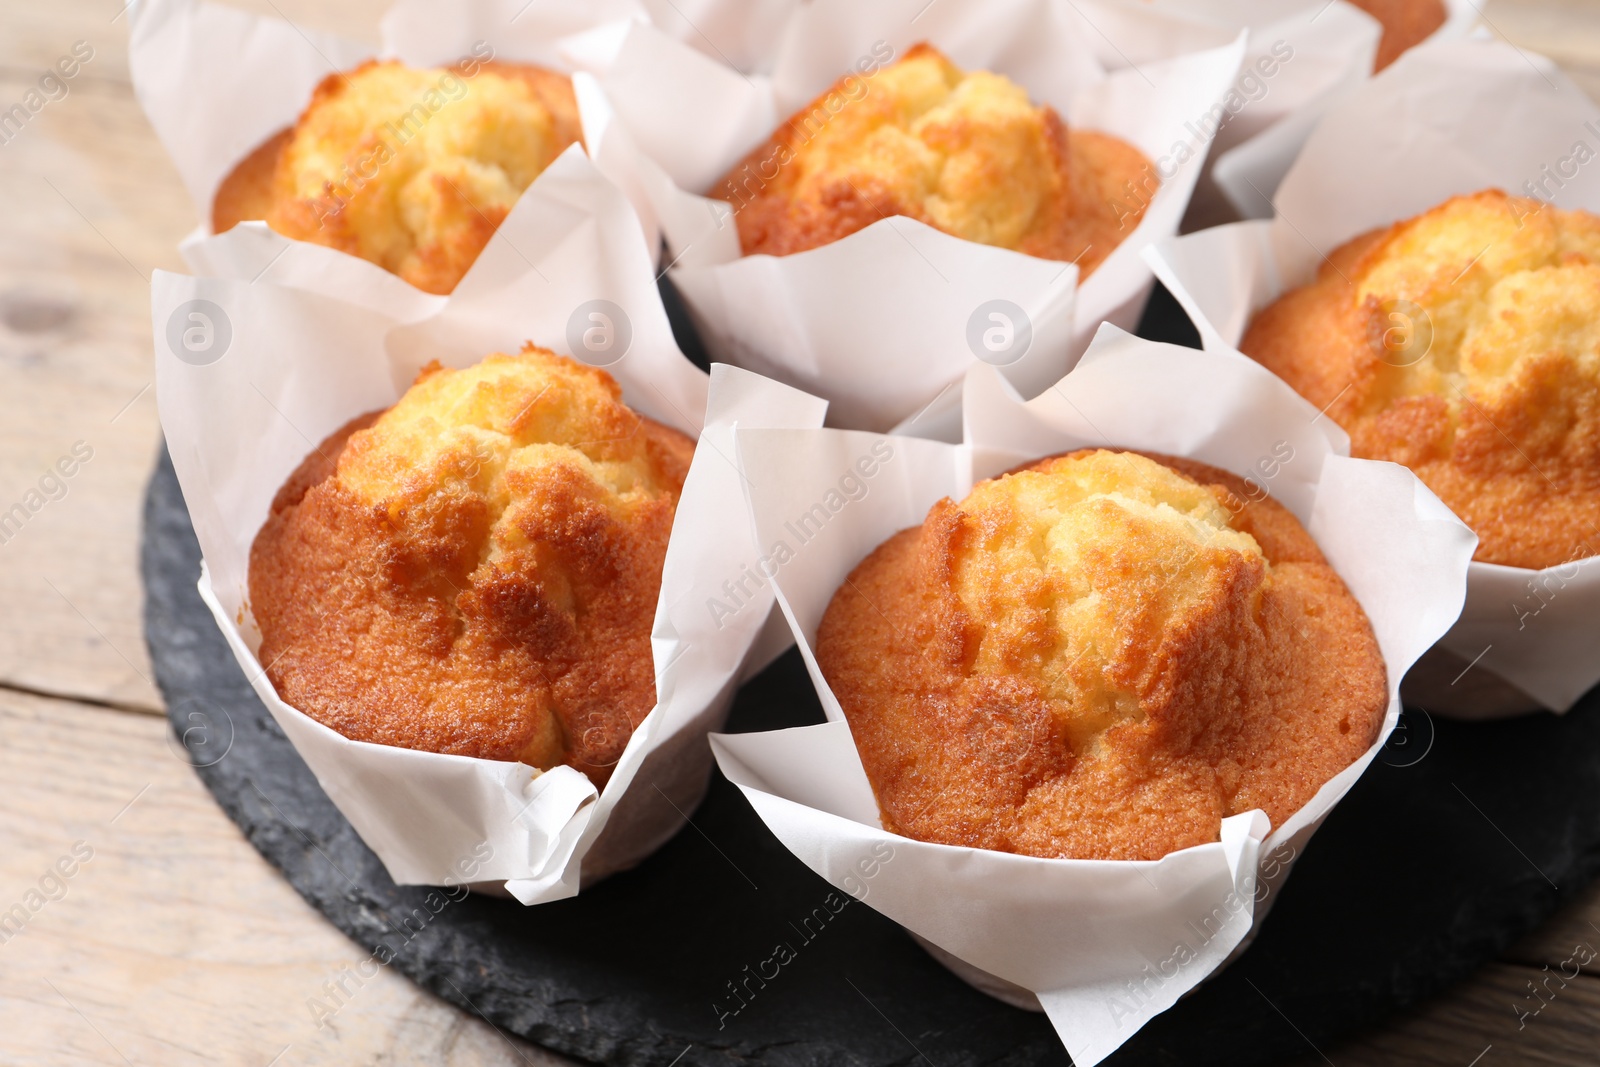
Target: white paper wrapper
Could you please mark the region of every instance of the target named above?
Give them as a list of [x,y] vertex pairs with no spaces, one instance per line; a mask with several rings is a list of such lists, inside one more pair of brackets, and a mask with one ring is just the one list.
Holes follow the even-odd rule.
[[[1141,245],[1176,231],[1199,169],[1191,129],[1227,90],[1238,68],[1243,42],[1108,74],[1089,51],[1083,34],[1059,5],[1048,0],[905,0],[865,6],[848,0],[816,0],[796,7],[774,40],[770,73],[742,71],[646,24],[631,23],[613,51],[597,57],[602,89],[636,154],[630,163],[621,147],[602,166],[637,199],[648,199],[667,241],[672,273],[714,358],[754,369],[830,399],[830,421],[841,426],[885,430],[944,397],[954,423],[955,382],[978,357],[967,336],[981,305],[1001,299],[1022,310],[1032,341],[1021,353],[1004,352],[1004,375],[1029,396],[1063,375],[1102,319],[1133,327],[1150,288],[1150,274],[1138,256]],[[1081,287],[1074,267],[961,240],[905,218],[885,219],[830,245],[790,256],[741,256],[731,205],[702,195],[784,120],[848,72],[891,61],[919,41],[930,41],[964,67],[1005,73],[1076,126],[1122,136],[1155,162],[1171,161],[1141,223]]]
[[[447,298],[416,294],[397,316],[361,300],[275,285],[157,273],[153,283],[158,402],[167,439],[206,561],[202,593],[255,689],[336,804],[401,884],[499,883],[525,904],[571,897],[585,883],[636,863],[678,829],[704,792],[711,763],[703,736],[720,722],[748,651],[769,614],[771,590],[756,590],[747,609],[721,619],[705,607],[753,550],[738,474],[731,462],[733,425],[821,426],[823,402],[734,368],[720,367],[709,381],[676,348],[654,285],[652,268],[625,198],[574,148],[517,205],[500,232],[544,253],[526,262],[497,238],[474,269],[473,283]],[[625,351],[582,357],[608,365],[632,408],[700,439],[673,525],[652,637],[659,703],[634,733],[603,791],[568,766],[541,772],[527,765],[407,750],[346,739],[279,700],[254,654],[260,640],[248,610],[248,553],[278,488],[311,448],[354,416],[393,404],[428,359],[466,367],[493,351],[515,351],[528,339],[569,355],[584,304],[608,299],[618,338],[625,322],[632,339]],[[189,352],[180,337],[197,310],[211,326],[213,349]]]
[[[1496,186],[1516,195],[1533,195],[1528,183],[1541,181],[1557,206],[1600,212],[1600,168],[1572,166],[1573,176],[1548,178],[1580,141],[1600,152],[1600,109],[1547,60],[1494,41],[1466,40],[1416,48],[1327,114],[1279,189],[1274,220],[1233,224],[1165,242],[1146,253],[1157,274],[1194,320],[1207,350],[1231,354],[1256,313],[1287,290],[1311,282],[1323,255],[1364,232],[1422,213],[1450,197]],[[1463,617],[1440,644],[1453,657],[1425,672],[1431,683],[1406,695],[1436,713],[1481,719],[1528,710],[1535,704],[1564,712],[1600,679],[1600,556],[1537,570],[1473,563]],[[1527,695],[1482,682],[1481,671],[1491,672]]]
[[802,0],[643,0],[654,25],[668,35],[717,60],[745,73],[767,73],[776,56],[778,40],[791,14]]
[[[738,430],[735,437],[759,542],[770,556],[787,555],[774,580],[829,720],[823,725],[768,733],[712,736],[719,763],[778,837],[813,870],[971,967],[1034,993],[1079,1067],[1096,1064],[1225,961],[1247,935],[1264,899],[1329,811],[1362,773],[1397,720],[1399,677],[1458,615],[1474,538],[1409,471],[1395,465],[1348,459],[1305,401],[1254,363],[1142,341],[1106,325],[1076,370],[1033,402],[1021,403],[991,368],[974,368],[965,382],[966,445],[835,430]],[[1330,780],[1307,806],[1276,828],[1257,810],[1223,820],[1219,841],[1174,853],[1156,862],[1054,860],[919,842],[885,832],[844,717],[811,653],[817,626],[834,592],[861,558],[896,531],[919,524],[937,498],[963,498],[974,482],[1036,457],[1103,443],[1188,456],[1256,479],[1300,518],[1368,613],[1388,666],[1390,700],[1381,738],[1360,760]],[[802,539],[792,523],[820,502],[831,515]],[[866,489],[849,498],[838,493],[845,471]],[[1173,965],[1181,945],[1191,958]]]
[[[1270,197],[1323,111],[1371,77],[1381,26],[1363,11],[1340,0],[1307,0],[1286,4],[1279,0],[1082,0],[1069,6],[1087,26],[1087,35],[1102,62],[1113,70],[1219,45],[1245,29],[1249,34],[1233,113],[1213,142],[1210,172],[1201,178],[1189,223],[1212,224],[1236,218],[1271,216]],[[1428,40],[1452,40],[1467,34],[1479,16],[1470,0],[1447,0],[1447,20]]]
[[[619,34],[628,22],[649,18],[645,6],[636,0],[478,0],[448,4],[432,0],[400,0],[382,19],[382,45],[376,53],[363,44],[305,30],[290,22],[199,0],[138,0],[129,43],[130,72],[138,98],[195,202],[201,223],[180,247],[191,269],[200,275],[264,280],[327,292],[329,284],[404,292],[412,287],[375,264],[313,244],[289,240],[259,223],[247,223],[220,237],[210,233],[212,205],[218,186],[244,156],[298,118],[321,80],[378,55],[421,67],[449,65],[488,45],[496,61],[527,63],[570,72],[577,56],[593,61],[595,41]],[[605,120],[582,109],[580,96],[585,145],[598,157],[606,151]],[[653,228],[642,237],[652,251],[659,241]],[[478,269],[476,263],[461,284],[465,287]],[[531,257],[544,250],[530,247],[520,251]]]

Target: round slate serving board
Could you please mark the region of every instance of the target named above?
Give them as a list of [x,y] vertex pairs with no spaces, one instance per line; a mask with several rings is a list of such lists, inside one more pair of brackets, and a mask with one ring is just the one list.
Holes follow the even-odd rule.
[[[560,1054],[618,1065],[853,1065],[1065,1064],[1070,1061],[1043,1016],[1012,1009],[969,988],[932,960],[893,922],[843,897],[792,857],[763,826],[737,789],[718,776],[690,825],[644,864],[565,901],[532,908],[475,895],[453,902],[424,887],[397,887],[324,793],[251,689],[195,590],[201,557],[170,462],[164,451],[147,492],[142,552],[147,640],[179,743],[223,809],[307,900],[366,952],[372,951],[436,994]],[[1444,723],[1410,709],[1388,747],[1311,842],[1249,952],[1145,1028],[1107,1062],[1114,1067],[1275,1064],[1300,1057],[1443,990],[1531,930],[1600,869],[1600,694],[1599,689],[1565,717],[1542,715],[1491,724]],[[793,650],[739,692],[727,729],[751,732],[822,721],[821,709]],[[1194,334],[1169,297],[1158,289],[1140,333],[1158,339],[1192,343]],[[782,942],[795,957],[763,986],[746,978]]]

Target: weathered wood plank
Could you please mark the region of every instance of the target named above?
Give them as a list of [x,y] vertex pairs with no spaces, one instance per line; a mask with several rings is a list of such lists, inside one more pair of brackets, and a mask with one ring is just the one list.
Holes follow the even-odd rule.
[[[142,637],[136,559],[142,490],[159,439],[152,384],[148,278],[153,267],[179,268],[174,244],[192,225],[186,198],[126,89],[83,82],[67,98],[46,105],[1,151],[0,202],[6,203],[6,223],[0,230],[0,484],[0,599],[8,609],[0,619],[0,682],[49,692],[157,709]],[[15,97],[26,83],[0,77],[0,99]]]
[[[125,0],[51,0],[47,3],[7,0],[0,7],[6,30],[0,42],[0,72],[33,81],[81,40],[94,49],[94,59],[84,67],[83,78],[126,84],[129,80],[127,58],[128,19]],[[272,17],[286,18],[307,30],[318,30],[376,44],[378,19],[390,5],[390,0],[341,0],[336,4],[315,0],[223,0],[230,6]]]
[[240,836],[191,771],[169,748],[164,720],[0,691],[0,902],[0,1044],[0,1058],[8,1063],[95,1064],[266,1064],[284,1065],[374,1063],[551,1065],[561,1062],[440,1001],[387,969],[355,986],[345,1005],[320,1027],[307,1003],[327,982],[368,955],[319,918]]
[[[44,70],[85,40],[94,52],[60,98],[47,100],[19,131],[0,131],[0,203],[6,204],[0,234],[0,519],[0,600],[9,608],[0,619],[0,684],[158,711],[142,636],[136,566],[141,494],[160,437],[153,399],[148,279],[153,268],[183,269],[175,244],[195,225],[195,211],[131,94],[126,67],[127,19],[120,0],[59,0],[48,4],[8,2],[0,14],[0,110],[27,99]],[[382,0],[327,5],[308,0],[253,0],[252,8],[266,14],[280,12],[300,25],[373,38]],[[48,473],[64,457],[74,472],[70,480]],[[72,463],[74,445],[89,461]]]
[[1308,1051],[1293,1067],[1479,1067],[1594,1064],[1600,1047],[1600,978],[1584,976],[1566,981],[1535,968],[1499,963],[1488,966],[1441,998],[1400,1017],[1373,1034],[1332,1047]]
[[1600,6],[1589,0],[1478,0],[1481,17],[1494,32],[1525,49],[1547,55],[1573,73],[1581,73],[1580,83],[1600,78]]
[[[1567,961],[1576,959],[1586,973],[1600,978],[1600,883],[1597,883],[1546,923],[1540,929],[1507,952],[1504,958],[1508,961],[1535,967],[1550,966],[1558,970],[1568,970]],[[1600,1018],[1596,1018],[1597,1044],[1600,1045]]]

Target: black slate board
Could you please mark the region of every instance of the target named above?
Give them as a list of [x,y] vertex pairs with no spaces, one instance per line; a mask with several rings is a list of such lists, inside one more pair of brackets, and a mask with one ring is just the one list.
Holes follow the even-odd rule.
[[[570,1056],[619,1065],[884,1065],[1067,1064],[1069,1059],[1043,1017],[1010,1008],[970,989],[927,956],[901,929],[860,903],[850,903],[809,940],[796,927],[828,898],[832,889],[786,852],[720,774],[689,827],[641,866],[565,901],[533,908],[479,896],[443,903],[426,888],[397,887],[325,795],[248,685],[194,588],[201,556],[165,451],[147,490],[142,551],[146,631],[156,675],[183,749],[223,809],[307,900],[356,942],[443,998],[485,1016],[498,1027]],[[1306,1055],[1445,989],[1531,930],[1600,871],[1600,696],[1599,689],[1564,718],[1542,715],[1494,724],[1441,723],[1410,709],[1391,744],[1315,837],[1252,948],[1228,969],[1146,1027],[1107,1062],[1115,1067],[1273,1064]],[[821,711],[797,654],[792,651],[740,691],[728,729],[749,732],[820,721]],[[783,941],[797,956],[734,1017],[728,989]],[[1140,334],[1192,345],[1196,335],[1159,286]],[[681,309],[667,292],[670,312],[681,326]]]

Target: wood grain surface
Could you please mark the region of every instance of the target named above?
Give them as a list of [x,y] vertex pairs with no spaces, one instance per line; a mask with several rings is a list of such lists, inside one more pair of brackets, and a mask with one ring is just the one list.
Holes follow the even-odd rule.
[[[358,986],[333,1018],[316,1019],[307,1003],[363,955],[308,907],[245,842],[172,748],[145,652],[136,561],[141,497],[160,433],[152,395],[148,278],[153,269],[183,269],[175,247],[198,217],[132,96],[126,62],[127,19],[120,0],[0,0],[0,111],[19,99],[79,40],[95,50],[64,98],[50,102],[0,150],[0,514],[22,502],[27,519],[0,534],[0,914],[21,903],[29,921],[0,929],[0,1064],[383,1064],[448,1065],[562,1062],[442,1002],[386,970]],[[1600,889],[1450,994],[1370,1035],[1335,1048],[1307,1049],[1304,1064],[1368,1065],[1589,1064],[1600,1062],[1600,958],[1571,978],[1577,946],[1600,947]],[[1483,5],[1487,24],[1516,43],[1554,56],[1591,94],[1600,96],[1600,4],[1593,0],[1498,0]],[[383,0],[249,0],[240,6],[372,41]],[[65,479],[47,476],[74,449],[92,454]]]

